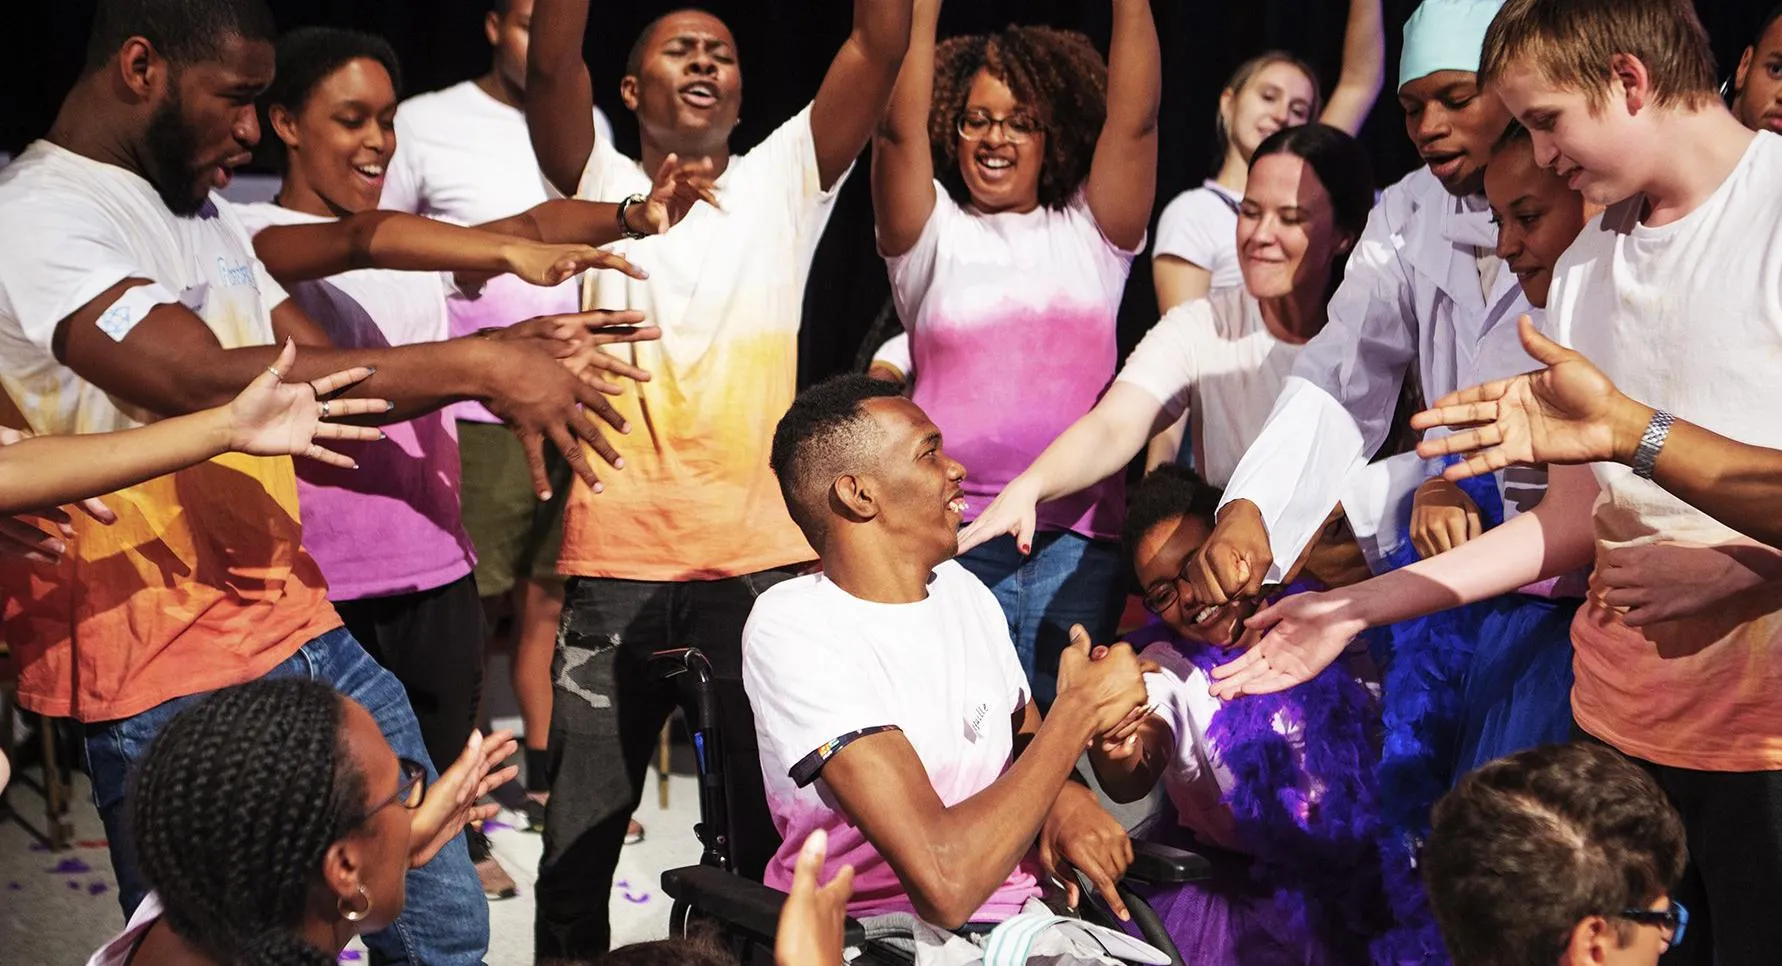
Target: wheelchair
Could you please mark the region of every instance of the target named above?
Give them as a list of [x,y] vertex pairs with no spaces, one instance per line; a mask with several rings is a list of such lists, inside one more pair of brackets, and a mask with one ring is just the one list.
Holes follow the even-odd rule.
[[[741,828],[726,797],[725,768],[760,768],[757,760],[726,759],[716,693],[708,660],[696,647],[657,652],[650,661],[653,674],[676,681],[694,754],[701,818],[694,831],[704,850],[699,865],[667,870],[661,876],[662,888],[673,900],[670,916],[670,936],[682,937],[697,923],[715,929],[745,966],[772,962],[773,943],[785,894],[738,872],[734,844],[743,841],[778,842],[778,834],[769,821],[758,827]],[[1134,860],[1116,888],[1144,940],[1181,966],[1184,962],[1157,914],[1133,886],[1167,886],[1209,878],[1212,865],[1202,855],[1134,839]],[[861,924],[850,916],[845,923],[844,947],[862,951],[854,963],[909,966],[910,954],[879,937],[869,937]],[[1082,919],[1118,930],[1123,927],[1087,881],[1079,877]],[[765,818],[764,807],[751,813]]]

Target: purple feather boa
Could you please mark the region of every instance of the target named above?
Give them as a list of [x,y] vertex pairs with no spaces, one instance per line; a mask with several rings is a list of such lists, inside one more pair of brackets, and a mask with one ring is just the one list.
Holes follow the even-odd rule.
[[[1208,723],[1207,742],[1235,779],[1223,802],[1234,816],[1237,832],[1251,857],[1251,876],[1274,894],[1277,907],[1287,912],[1295,930],[1321,937],[1332,951],[1348,950],[1347,962],[1363,955],[1368,942],[1385,929],[1388,919],[1381,887],[1379,801],[1376,777],[1380,758],[1379,701],[1339,660],[1308,682],[1278,694],[1250,696],[1224,703]],[[1165,628],[1162,637],[1196,666],[1207,672],[1231,659],[1230,653],[1179,638]],[[1278,719],[1298,724],[1305,743],[1303,764],[1276,726]],[[1298,581],[1284,594],[1323,589],[1312,581]]]

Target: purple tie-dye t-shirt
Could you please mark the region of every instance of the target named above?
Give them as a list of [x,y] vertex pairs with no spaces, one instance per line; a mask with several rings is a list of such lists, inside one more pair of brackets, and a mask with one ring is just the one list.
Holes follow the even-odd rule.
[[[1123,251],[1104,237],[1080,191],[1062,208],[984,215],[959,207],[937,182],[937,204],[913,249],[887,260],[896,308],[911,338],[916,401],[943,432],[947,451],[967,467],[968,521],[1067,428],[1091,409],[1112,381],[1117,361],[1116,317],[1134,252]],[[1124,512],[1122,479],[1117,475],[1079,493],[1038,507],[1040,530],[1069,530],[1095,538],[1116,539]]]

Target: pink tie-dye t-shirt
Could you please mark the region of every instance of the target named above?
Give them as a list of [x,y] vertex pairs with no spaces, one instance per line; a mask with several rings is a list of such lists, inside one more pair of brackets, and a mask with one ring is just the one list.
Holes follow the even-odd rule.
[[[1009,636],[1006,618],[991,591],[957,563],[949,561],[934,570],[927,599],[909,604],[881,604],[855,598],[818,573],[788,580],[761,594],[742,635],[743,677],[753,710],[769,807],[782,842],[764,875],[767,886],[788,890],[801,844],[814,829],[823,828],[829,837],[824,881],[844,863],[856,868],[851,916],[916,911],[892,867],[838,807],[822,780],[822,766],[857,736],[898,728],[914,748],[940,801],[949,808],[983,791],[1007,769],[1011,760],[1014,713],[1025,706],[1030,691]],[[1031,861],[1024,860],[970,920],[995,923],[1019,913],[1024,902],[1040,893]]]
[[[1117,311],[1135,252],[1123,251],[1104,237],[1081,191],[1062,208],[985,215],[958,206],[936,182],[936,206],[912,250],[887,259],[895,306],[910,336],[915,378],[913,398],[945,434],[947,452],[967,466],[968,521],[1071,424],[1091,410],[1113,379],[1118,356],[1116,333]],[[1070,530],[1094,538],[1117,539],[1124,514],[1123,481],[1119,474],[1081,492],[1038,507],[1040,530]]]

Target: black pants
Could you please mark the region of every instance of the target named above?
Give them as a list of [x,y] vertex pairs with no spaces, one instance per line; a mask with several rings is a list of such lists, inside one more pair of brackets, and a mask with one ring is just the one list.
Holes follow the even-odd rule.
[[[792,574],[792,570],[772,570],[720,580],[668,583],[577,577],[567,584],[561,630],[553,664],[554,700],[548,752],[551,786],[536,893],[535,956],[538,961],[593,959],[609,949],[611,934],[608,913],[613,878],[629,819],[641,800],[645,775],[661,729],[679,701],[677,684],[652,679],[647,666],[652,652],[685,646],[701,648],[711,662],[723,729],[725,786],[732,828],[770,830],[751,710],[741,682],[740,635],[757,596]],[[778,843],[753,834],[730,844],[739,871],[758,880]]]
[[[1684,942],[1661,959],[1663,966],[1772,966],[1782,960],[1782,771],[1752,772],[1713,772],[1674,767],[1626,756],[1652,775],[1684,822],[1689,858],[1682,881],[1671,897],[1689,910],[1690,920]],[[1604,744],[1573,722],[1573,739]]]
[[377,662],[392,673],[403,686],[417,718],[424,743],[437,771],[444,772],[461,754],[476,723],[484,662],[485,617],[473,577],[469,576],[435,589],[396,595],[335,602],[335,607],[351,633]]

